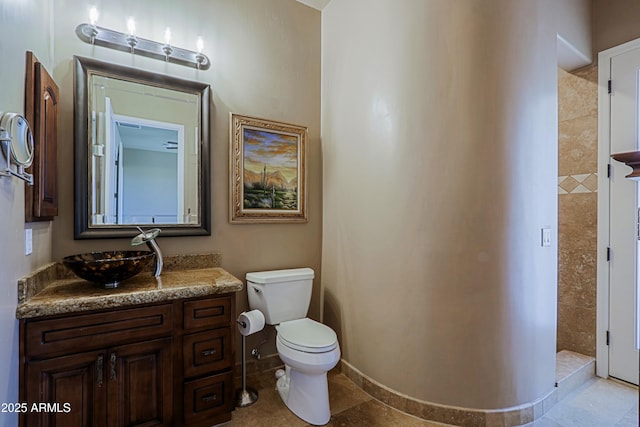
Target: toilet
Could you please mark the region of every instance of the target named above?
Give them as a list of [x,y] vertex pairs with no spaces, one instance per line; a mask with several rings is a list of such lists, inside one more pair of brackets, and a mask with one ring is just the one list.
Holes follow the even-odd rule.
[[276,345],[279,356],[285,365],[285,371],[279,370],[276,374],[277,379],[276,387],[285,405],[302,420],[314,425],[323,425],[329,422],[330,414],[327,377],[327,372],[338,364],[341,355],[336,333],[329,327],[306,317],[311,298],[314,271],[309,268],[253,272],[246,275],[249,304],[252,309],[260,310],[264,315],[266,323],[275,326],[277,332]]

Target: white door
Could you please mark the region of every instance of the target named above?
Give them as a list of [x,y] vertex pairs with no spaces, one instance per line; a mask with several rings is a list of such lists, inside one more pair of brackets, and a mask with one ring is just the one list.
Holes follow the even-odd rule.
[[110,98],[106,96],[105,101],[105,146],[104,169],[104,212],[106,216],[105,223],[110,224],[120,223],[117,213],[118,204],[117,171],[119,136]]
[[[624,164],[611,160],[611,177],[609,181],[610,203],[610,240],[611,258],[609,265],[609,376],[636,384],[639,382],[639,351],[638,278],[639,235],[638,230],[638,182],[624,178],[632,170]],[[610,153],[634,151],[640,149],[638,144],[640,74],[640,47],[614,56],[610,58],[610,77],[611,83],[610,106]]]

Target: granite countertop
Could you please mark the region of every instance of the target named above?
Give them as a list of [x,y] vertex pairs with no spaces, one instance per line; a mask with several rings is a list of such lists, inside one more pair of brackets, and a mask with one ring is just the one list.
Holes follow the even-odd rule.
[[145,271],[125,281],[118,288],[105,289],[100,285],[80,279],[71,273],[60,263],[49,264],[18,281],[18,306],[16,310],[16,318],[22,319],[118,307],[235,292],[243,290],[243,282],[219,267],[219,254],[211,255],[191,255],[165,258],[165,268],[159,278],[155,278],[151,271]]

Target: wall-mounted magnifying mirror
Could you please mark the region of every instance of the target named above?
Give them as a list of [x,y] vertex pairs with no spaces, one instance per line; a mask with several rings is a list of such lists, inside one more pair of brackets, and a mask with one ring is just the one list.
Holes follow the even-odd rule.
[[34,156],[34,142],[30,127],[26,119],[17,113],[0,113],[0,150],[2,154],[0,161],[0,176],[5,176],[16,177],[26,181],[29,185],[33,185],[33,176],[24,170],[32,164]]
[[0,120],[0,127],[4,128],[9,134],[11,138],[10,148],[12,161],[17,165],[26,168],[32,164],[33,158],[34,143],[32,134],[29,126],[26,120],[20,115],[16,113],[4,113]]
[[210,87],[205,84],[106,63],[86,58],[75,57],[75,115],[76,217],[75,238],[128,237],[134,234],[137,226],[161,227],[163,235],[210,235],[209,206],[210,202],[209,179],[209,122]]

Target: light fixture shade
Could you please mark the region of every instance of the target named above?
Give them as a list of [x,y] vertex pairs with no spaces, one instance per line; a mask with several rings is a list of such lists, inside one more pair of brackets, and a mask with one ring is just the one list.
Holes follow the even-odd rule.
[[96,7],[92,7],[89,12],[90,22],[91,25],[95,26],[99,18],[99,13]]
[[198,36],[196,44],[197,47],[197,51],[199,54],[202,53],[203,45],[203,40],[202,36]]
[[135,21],[133,17],[129,17],[127,23],[127,28],[130,36],[135,36],[136,28],[136,26]]

